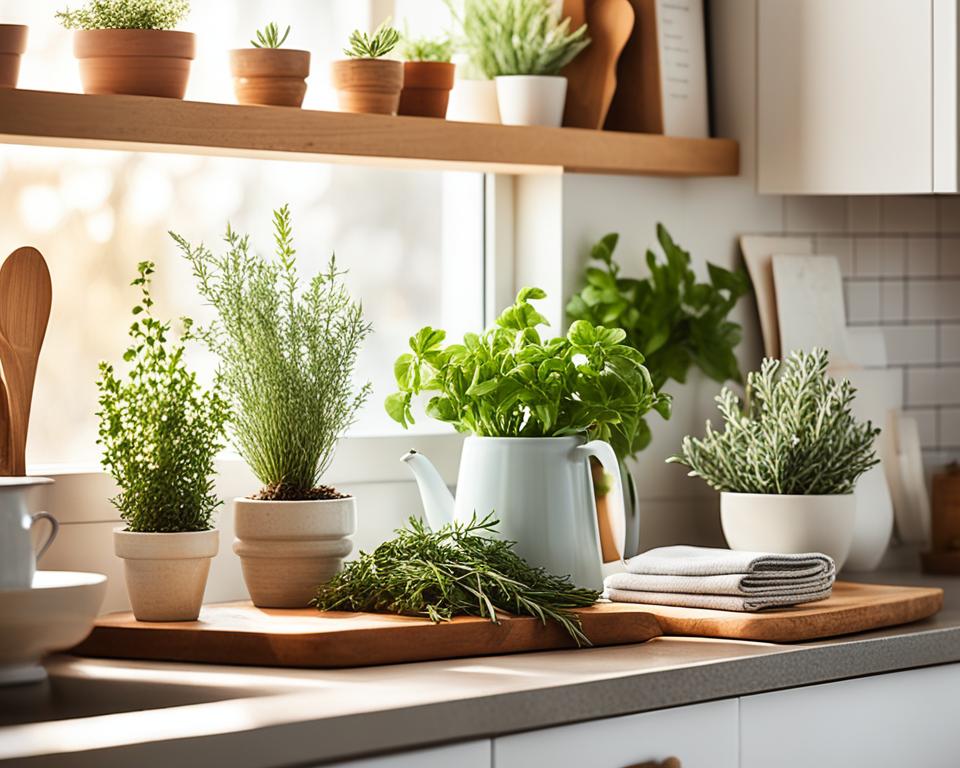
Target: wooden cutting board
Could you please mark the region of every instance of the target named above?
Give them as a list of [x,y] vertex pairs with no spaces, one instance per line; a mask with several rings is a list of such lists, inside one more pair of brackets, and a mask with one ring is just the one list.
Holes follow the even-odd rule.
[[[148,623],[136,621],[130,612],[101,616],[89,637],[72,651],[79,655],[101,657],[268,666],[331,668],[364,666],[570,648],[577,647],[569,635],[552,622],[545,625],[530,617],[505,617],[498,626],[485,619],[463,617],[436,625],[425,619],[382,614],[335,612],[320,613],[312,609],[286,610],[257,608],[246,602],[205,605],[197,622]],[[655,618],[631,605],[600,605],[579,611],[585,632],[595,646],[640,643],[662,634]]]

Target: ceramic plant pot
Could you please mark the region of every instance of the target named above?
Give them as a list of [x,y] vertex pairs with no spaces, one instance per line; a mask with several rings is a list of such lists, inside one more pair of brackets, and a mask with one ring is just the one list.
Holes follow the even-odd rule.
[[525,75],[512,75],[495,78],[497,97],[501,122],[508,125],[532,125],[558,127],[562,124],[567,88],[567,78],[560,76]]
[[182,99],[185,93],[192,61],[195,57],[195,36],[191,33],[166,30],[116,29],[78,30],[74,38],[74,53],[79,62],[83,91],[88,94],[120,94],[152,96]]
[[450,95],[446,118],[451,121],[499,124],[501,122],[497,97],[497,87],[493,80],[458,79],[455,83]]
[[446,116],[450,92],[454,84],[455,65],[453,63],[409,61],[404,63],[403,86],[400,98],[398,114],[403,115],[442,118]]
[[0,88],[15,88],[17,84],[20,66],[21,57],[26,49],[27,33],[28,29],[25,25],[5,24],[0,24]]
[[350,537],[355,533],[357,519],[355,498],[349,497],[344,499],[297,501],[268,501],[239,498],[234,501],[236,538],[233,549],[240,558],[244,580],[253,603],[262,608],[305,608],[313,598],[318,585],[328,580],[341,569],[344,558],[352,551],[353,545]]
[[403,62],[383,59],[366,59],[358,58],[333,61],[332,66],[332,82],[337,92],[339,108],[341,112],[396,115],[399,107],[399,101],[404,79]]
[[308,51],[285,49],[251,48],[230,50],[230,65],[237,103],[247,105],[286,106],[301,107],[307,88],[306,79],[309,75],[310,55]]
[[817,552],[831,556],[839,572],[847,559],[853,539],[856,510],[856,501],[853,494],[839,495],[776,495],[731,493],[723,492],[721,496],[721,522],[724,534],[732,550],[788,554]]
[[114,546],[116,555],[124,560],[124,571],[128,594],[135,617],[140,621],[195,621],[199,616],[211,560],[218,553],[219,533],[217,529],[195,532],[159,533],[142,533],[114,529]]

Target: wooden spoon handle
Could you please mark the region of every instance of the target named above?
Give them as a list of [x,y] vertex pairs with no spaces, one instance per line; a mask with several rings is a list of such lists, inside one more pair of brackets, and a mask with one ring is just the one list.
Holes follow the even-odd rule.
[[4,401],[8,425],[6,442],[7,450],[6,474],[19,477],[26,475],[25,462],[25,453],[27,422],[29,415],[30,394],[27,387],[18,355],[4,334],[0,331],[0,361],[2,365],[5,384]]
[[9,406],[7,390],[4,380],[0,377],[0,476],[11,476],[15,475],[12,464],[11,427]]

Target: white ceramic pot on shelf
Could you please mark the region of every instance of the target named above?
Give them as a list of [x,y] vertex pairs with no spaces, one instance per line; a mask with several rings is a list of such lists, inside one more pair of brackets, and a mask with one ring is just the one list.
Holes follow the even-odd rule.
[[567,78],[560,76],[530,75],[511,75],[495,77],[498,104],[502,123],[506,125],[529,125],[560,127],[563,119],[567,87]]
[[856,502],[854,494],[838,495],[774,495],[723,492],[721,496],[721,524],[728,544],[733,550],[787,554],[818,552],[832,557],[839,572],[846,561],[853,541],[856,512]]
[[446,116],[447,121],[486,123],[497,124],[501,122],[498,104],[496,83],[492,80],[464,79],[456,79],[450,95]]
[[236,538],[232,549],[240,557],[244,581],[253,603],[258,607],[281,608],[306,608],[315,595],[317,586],[328,580],[339,571],[354,546],[350,537],[356,532],[357,521],[356,502],[353,496],[341,499],[294,501],[275,501],[238,498],[234,501]]

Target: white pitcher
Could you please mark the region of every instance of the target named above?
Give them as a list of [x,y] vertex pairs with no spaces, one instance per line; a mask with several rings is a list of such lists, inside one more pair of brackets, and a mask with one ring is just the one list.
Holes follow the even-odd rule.
[[517,438],[467,437],[464,444],[455,499],[430,461],[413,450],[402,458],[414,474],[420,490],[428,523],[433,530],[454,520],[467,523],[475,514],[479,519],[493,512],[499,521],[498,532],[502,538],[517,542],[516,552],[531,564],[557,575],[570,575],[576,585],[598,589],[602,587],[601,550],[589,458],[595,456],[614,480],[610,506],[611,526],[618,553],[622,556],[625,537],[625,516],[621,476],[615,453],[608,443],[598,440],[587,442],[580,437]]
[[[31,587],[36,567],[36,562],[51,545],[59,529],[59,522],[46,511],[31,515],[28,510],[26,495],[31,487],[52,483],[52,479],[35,477],[2,477],[0,481],[0,589],[25,589]],[[50,523],[50,533],[35,553],[30,533],[31,529],[40,519]]]

